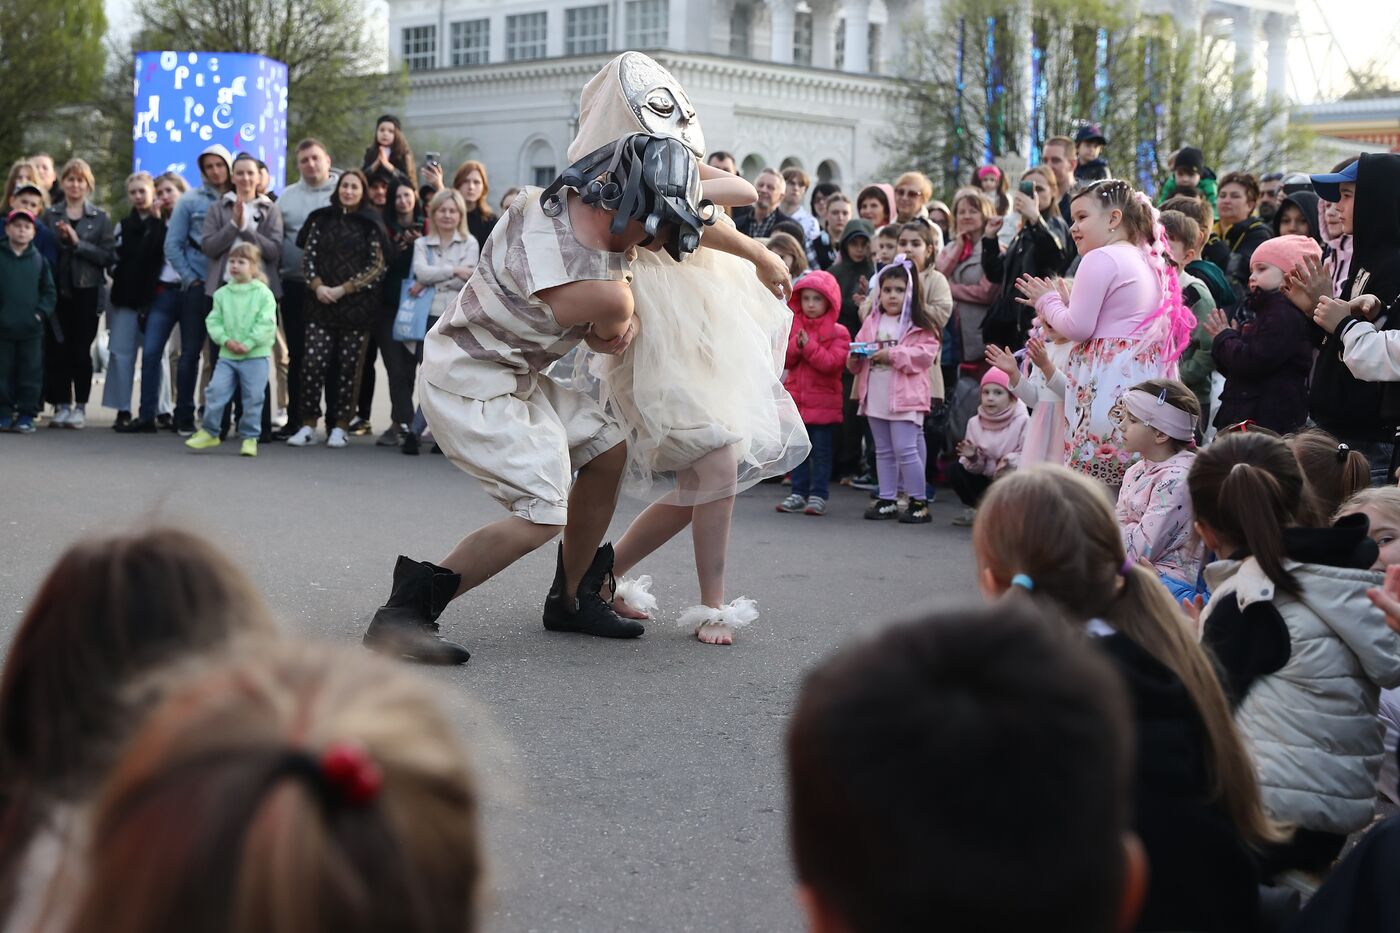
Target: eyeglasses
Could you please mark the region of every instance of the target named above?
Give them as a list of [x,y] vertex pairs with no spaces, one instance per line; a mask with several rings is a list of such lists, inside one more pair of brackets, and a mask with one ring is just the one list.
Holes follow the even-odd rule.
[[921,191],[917,189],[908,189],[902,188],[900,189],[896,189],[896,195],[902,197],[918,197],[922,195]]

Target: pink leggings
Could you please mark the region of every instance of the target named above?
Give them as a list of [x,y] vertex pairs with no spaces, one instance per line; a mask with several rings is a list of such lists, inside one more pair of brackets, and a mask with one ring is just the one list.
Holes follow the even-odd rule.
[[919,448],[923,432],[921,423],[869,417],[869,424],[875,441],[877,473],[879,482],[879,499],[894,500],[899,492],[914,498],[922,499],[925,493],[924,456]]

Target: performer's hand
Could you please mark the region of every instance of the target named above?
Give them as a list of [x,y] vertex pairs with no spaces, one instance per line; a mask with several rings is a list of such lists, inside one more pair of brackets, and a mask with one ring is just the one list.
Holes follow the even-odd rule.
[[1320,299],[1312,313],[1313,320],[1329,334],[1334,333],[1340,325],[1351,314],[1351,307],[1348,303],[1332,298],[1325,297]]
[[783,259],[776,254],[765,249],[754,260],[755,272],[760,282],[780,300],[786,301],[791,293],[791,276]]
[[615,338],[609,339],[600,338],[590,330],[585,339],[586,345],[593,351],[607,355],[621,355],[630,345],[638,332],[638,323],[637,318],[633,316],[629,321],[625,330]]

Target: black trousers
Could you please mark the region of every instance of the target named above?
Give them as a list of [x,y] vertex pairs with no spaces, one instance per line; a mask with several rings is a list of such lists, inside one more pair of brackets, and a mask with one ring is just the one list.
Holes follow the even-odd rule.
[[74,288],[56,298],[55,313],[65,341],[58,343],[51,328],[45,327],[44,399],[51,405],[86,404],[89,400],[93,375],[92,345],[97,335],[99,323],[98,308],[100,288]]
[[[328,400],[334,400],[334,415],[328,410],[326,418],[327,426],[346,428],[355,410],[359,380],[370,332],[366,329],[328,328],[311,320],[307,326],[306,357],[303,372],[303,396],[300,417],[303,425],[315,426],[320,418],[319,402],[324,387]],[[333,374],[328,371],[332,362],[339,364]]]
[[843,397],[843,421],[833,455],[833,478],[838,479],[847,476],[854,476],[866,472],[867,465],[862,448],[869,430],[865,417],[859,414],[859,401],[851,398],[855,375],[847,372],[842,375]]
[[969,508],[976,508],[987,491],[994,479],[985,475],[970,473],[960,462],[954,462],[948,471],[948,481],[962,503]]
[[[394,314],[390,312],[381,316],[373,335],[384,363],[388,379],[392,421],[393,425],[411,425],[414,415],[414,393],[416,380],[417,356],[402,342],[393,339],[392,331]],[[361,400],[366,397],[362,385]],[[367,355],[367,362],[372,362]],[[368,417],[362,413],[361,417]]]
[[282,282],[283,294],[280,310],[282,326],[288,349],[288,367],[287,382],[289,419],[295,419],[301,411],[301,388],[303,363],[305,355],[306,333],[305,303],[308,297],[308,289],[303,281],[283,278]]

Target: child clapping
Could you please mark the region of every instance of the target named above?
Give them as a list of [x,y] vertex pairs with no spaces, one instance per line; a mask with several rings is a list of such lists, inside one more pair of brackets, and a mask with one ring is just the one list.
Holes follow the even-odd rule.
[[1283,435],[1303,425],[1308,415],[1307,379],[1312,366],[1313,350],[1308,334],[1308,321],[1281,290],[1285,274],[1307,259],[1320,260],[1321,249],[1311,237],[1292,235],[1270,239],[1255,250],[1250,262],[1249,295],[1244,307],[1254,318],[1239,329],[1229,323],[1222,311],[1212,312],[1203,326],[1213,339],[1212,354],[1218,370],[1226,379],[1214,425],[1221,429],[1247,420]]
[[811,451],[806,459],[792,471],[792,492],[776,508],[780,512],[820,516],[826,513],[835,434],[843,420],[842,374],[850,346],[849,332],[837,320],[841,306],[841,289],[834,276],[824,271],[814,271],[800,277],[795,284],[789,304],[795,315],[786,353],[784,387],[794,399],[811,441]]
[[218,362],[206,393],[203,428],[185,442],[193,450],[211,449],[221,443],[219,436],[222,416],[236,389],[242,392],[243,412],[238,422],[238,429],[243,438],[240,455],[255,457],[268,378],[268,362],[276,336],[276,300],[268,286],[262,265],[261,252],[255,243],[239,243],[229,251],[227,263],[228,281],[215,292],[212,310],[205,322],[210,340],[221,348]]
[[966,527],[973,525],[976,507],[994,479],[1017,467],[1024,446],[1029,417],[1025,404],[1011,394],[1008,374],[994,366],[982,377],[980,390],[981,400],[977,413],[968,420],[965,438],[955,446],[959,459],[949,470],[949,480],[959,498],[967,508],[963,514],[953,520],[953,524]]
[[1202,548],[1195,534],[1187,478],[1195,459],[1194,440],[1201,413],[1199,400],[1187,386],[1175,380],[1150,380],[1137,385],[1122,397],[1124,449],[1143,458],[1127,469],[1115,508],[1129,559],[1148,561],[1176,600],[1195,598]]

